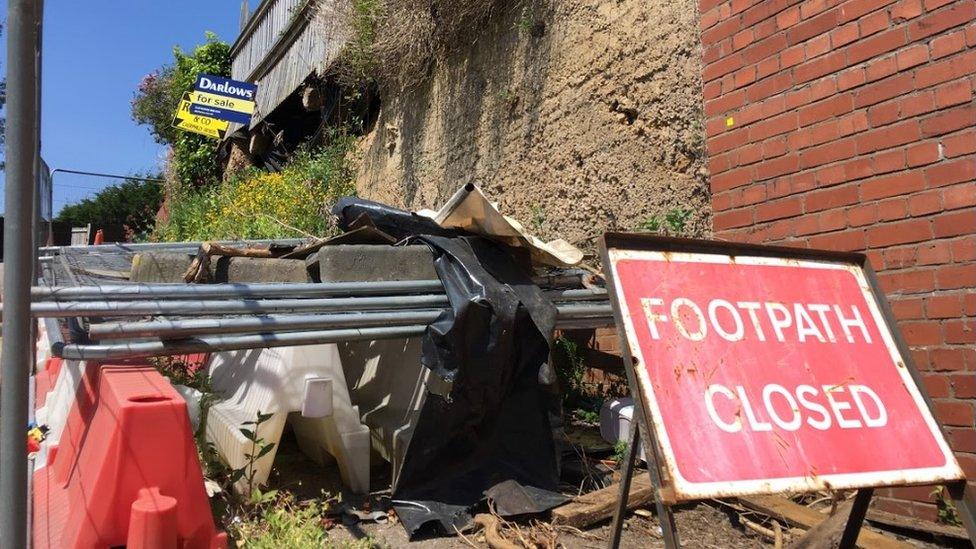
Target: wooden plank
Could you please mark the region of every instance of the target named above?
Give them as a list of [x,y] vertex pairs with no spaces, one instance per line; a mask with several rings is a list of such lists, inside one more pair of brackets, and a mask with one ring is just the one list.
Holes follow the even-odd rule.
[[[801,505],[780,496],[759,496],[738,497],[739,502],[746,507],[775,518],[809,529],[821,524],[828,517],[812,509]],[[913,549],[912,545],[899,541],[894,538],[862,527],[856,546],[865,549]]]
[[845,528],[852,506],[853,501],[847,501],[838,506],[834,514],[827,517],[818,524],[812,527],[794,543],[790,545],[788,549],[831,549],[838,546]]
[[[607,487],[579,496],[572,501],[554,509],[552,513],[553,524],[562,524],[581,529],[611,517],[614,511],[620,487],[618,482]],[[629,493],[627,509],[632,510],[641,506],[646,505],[654,500],[654,490],[647,475],[636,470]]]
[[873,510],[868,510],[867,521],[893,527],[921,532],[936,536],[941,536],[964,540],[970,539],[963,527],[933,522],[883,511]]

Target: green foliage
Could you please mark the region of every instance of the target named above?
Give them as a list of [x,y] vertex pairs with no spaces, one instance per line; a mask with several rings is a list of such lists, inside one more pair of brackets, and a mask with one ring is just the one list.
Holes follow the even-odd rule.
[[598,412],[581,408],[577,408],[579,409],[574,410],[573,415],[581,421],[591,424],[598,424],[600,419]]
[[628,457],[629,451],[629,446],[628,442],[622,440],[615,443],[613,447],[613,458],[617,463],[624,461]]
[[[115,223],[127,225],[136,240],[144,239],[153,226],[156,214],[163,200],[163,186],[157,181],[147,181],[136,179],[128,179],[121,183],[106,187],[90,198],[86,198],[75,204],[64,206],[57,216],[55,220],[69,223],[73,226],[81,226],[91,223]],[[145,178],[156,179],[162,177],[156,174],[145,174]]]
[[957,511],[948,494],[945,486],[938,486],[929,494],[935,501],[937,509],[938,522],[953,525],[961,525],[962,523]]
[[537,204],[530,207],[531,213],[530,225],[536,236],[541,235],[548,225],[548,216],[547,212],[543,206]]
[[519,16],[515,22],[514,26],[519,32],[527,33],[531,31],[535,24],[535,19],[533,9],[529,6],[524,6]]
[[155,238],[166,241],[273,238],[315,236],[326,236],[332,233],[329,211],[338,198],[354,194],[353,170],[346,156],[354,143],[352,136],[336,135],[329,146],[313,151],[300,150],[281,172],[271,173],[254,169],[243,171],[227,181],[202,189],[181,188],[173,190],[169,206],[169,218],[157,227]]
[[328,504],[316,500],[303,502],[297,502],[291,494],[281,493],[272,504],[259,513],[244,516],[229,525],[229,534],[238,541],[238,545],[252,549],[276,549],[280,548],[297,549],[368,549],[385,546],[368,535],[360,539],[336,541],[329,538],[323,524],[327,518]]
[[[173,168],[178,180],[185,185],[200,186],[212,184],[220,179],[220,169],[217,159],[217,141],[206,137],[188,132],[180,132],[173,144]],[[192,54],[186,54],[178,48],[174,49],[175,65],[172,87],[178,98],[185,91],[191,91],[198,74],[202,73],[223,76],[230,76],[230,46],[225,42],[221,41],[212,33],[207,33],[205,43],[195,48]],[[178,104],[178,100],[173,106],[174,112]]]
[[351,29],[351,36],[343,52],[343,63],[348,79],[352,82],[369,82],[373,81],[378,61],[373,49],[377,36],[377,29],[384,15],[383,0],[352,0],[349,21]]
[[680,234],[684,232],[686,227],[687,222],[693,212],[685,208],[673,208],[666,213],[665,220],[670,230],[675,234]]
[[686,208],[679,207],[673,208],[666,212],[663,218],[659,215],[650,216],[636,226],[637,230],[647,232],[662,232],[669,235],[676,236],[682,235],[686,231],[687,223],[693,212]]
[[209,377],[204,366],[199,362],[188,363],[183,357],[169,356],[152,357],[148,360],[157,370],[160,374],[168,378],[172,384],[182,385],[196,389],[202,392],[210,392]]
[[146,125],[155,140],[161,144],[172,144],[176,139],[180,131],[172,126],[172,121],[183,92],[175,88],[174,83],[175,69],[171,64],[160,68],[144,76],[139,85],[130,104],[132,118],[138,125]]
[[248,503],[254,506],[259,506],[274,500],[277,491],[273,490],[266,492],[262,492],[259,485],[255,482],[257,473],[256,463],[274,449],[276,443],[268,442],[258,436],[258,432],[261,425],[269,420],[275,414],[264,414],[258,411],[256,420],[244,422],[239,430],[251,444],[249,452],[245,454],[246,463],[243,467],[232,470],[229,478],[230,482],[235,483],[242,479],[246,479],[248,499]]
[[180,130],[171,127],[172,120],[183,94],[192,90],[197,75],[203,73],[221,76],[230,76],[230,46],[217,38],[215,34],[207,32],[205,43],[196,47],[191,53],[185,53],[178,47],[173,50],[174,64],[166,65],[144,77],[132,100],[131,107],[132,118],[139,124],[148,126],[154,138],[160,143],[172,145],[172,168],[182,186],[199,187],[217,182],[220,174],[217,158],[217,141],[203,136]]
[[636,228],[639,231],[656,233],[660,231],[662,225],[660,216],[654,215],[656,216],[651,216],[646,219],[638,224]]
[[322,506],[316,501],[303,504],[296,503],[290,495],[282,494],[277,504],[258,515],[245,517],[243,521],[232,523],[231,536],[244,543],[246,547],[257,549],[275,549],[280,547],[318,549],[325,546],[326,533],[321,524],[323,516]]
[[561,336],[554,341],[553,348],[557,375],[565,400],[571,400],[576,397],[582,396],[584,385],[583,379],[585,372],[585,366],[577,343]]

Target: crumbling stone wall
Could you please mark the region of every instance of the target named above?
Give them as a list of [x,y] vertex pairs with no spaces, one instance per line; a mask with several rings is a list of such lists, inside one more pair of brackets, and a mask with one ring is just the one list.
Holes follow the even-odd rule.
[[549,0],[511,3],[497,9],[485,27],[473,30],[458,47],[406,92],[384,92],[378,123],[361,144],[357,189],[362,196],[410,208],[439,207],[462,183],[477,182],[508,213],[544,238],[560,236],[589,251],[606,229],[634,229],[651,217],[681,208],[691,212],[686,232],[701,235],[710,230],[709,205],[705,182],[697,7],[693,0]]

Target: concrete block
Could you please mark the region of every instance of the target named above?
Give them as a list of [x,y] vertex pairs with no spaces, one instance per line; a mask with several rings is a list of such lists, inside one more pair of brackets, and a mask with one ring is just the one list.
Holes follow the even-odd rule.
[[312,277],[323,282],[423,280],[434,280],[438,278],[434,269],[432,252],[425,246],[340,245],[323,247],[307,260]]
[[184,275],[194,256],[184,253],[162,252],[154,252],[152,253],[140,253],[133,256],[130,272],[130,280],[134,282],[155,283],[171,283],[184,282]]
[[[233,257],[219,256],[212,259],[210,267],[210,277],[212,281],[220,283],[269,282],[308,282],[309,278],[304,261],[291,259]],[[180,253],[154,252],[137,254],[133,258],[130,275],[130,280],[134,282],[161,283],[184,283],[184,274],[195,256]]]
[[215,282],[239,283],[256,282],[264,282],[303,283],[310,281],[306,268],[305,261],[294,259],[254,258],[238,257],[219,257],[211,262],[212,278]]
[[[233,468],[245,467],[247,454],[252,451],[251,444],[239,430],[249,421],[255,421],[259,412],[273,416],[258,427],[257,435],[276,447],[256,463],[256,483],[264,483],[268,478],[286,420],[291,424],[302,452],[320,464],[336,460],[344,484],[355,493],[367,493],[369,489],[369,459],[370,441],[368,428],[361,423],[358,409],[352,404],[336,345],[315,345],[214,353],[209,366],[212,388],[225,399],[211,406],[207,420],[207,437],[214,445],[219,455]],[[246,480],[237,484],[238,489],[246,489]]]

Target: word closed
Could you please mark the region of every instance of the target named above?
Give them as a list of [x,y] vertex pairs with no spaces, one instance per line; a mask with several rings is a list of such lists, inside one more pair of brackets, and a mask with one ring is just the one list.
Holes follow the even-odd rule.
[[637,378],[676,491],[683,499],[775,491],[868,486],[957,478],[961,473],[896,345],[861,267],[840,262],[704,254],[610,249],[616,304],[620,308]]

